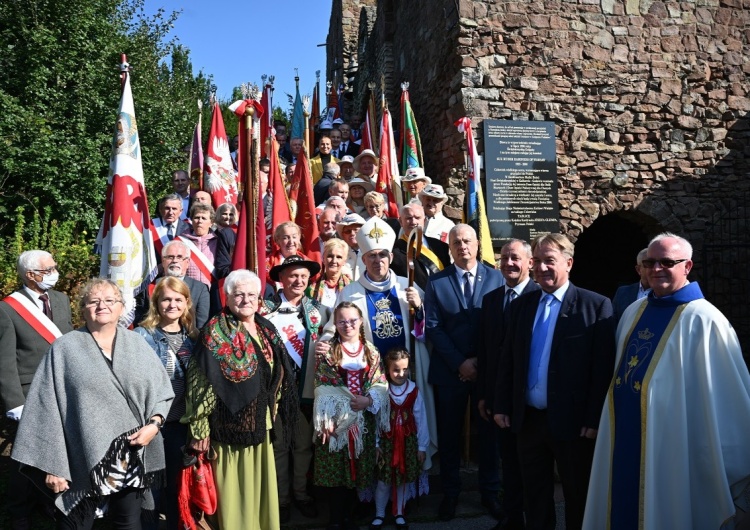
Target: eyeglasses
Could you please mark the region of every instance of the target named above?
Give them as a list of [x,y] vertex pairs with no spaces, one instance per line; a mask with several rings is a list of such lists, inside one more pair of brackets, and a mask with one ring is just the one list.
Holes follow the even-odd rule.
[[360,320],[359,318],[354,318],[356,319],[344,320],[340,320],[335,323],[340,327],[346,328],[347,327],[353,327],[357,325]]
[[188,257],[180,255],[167,255],[162,257],[163,262],[164,261],[183,261],[188,259]]
[[385,251],[375,252],[374,251],[367,254],[368,259],[377,260],[385,259],[389,259],[390,257],[390,253],[389,251]]
[[88,301],[85,305],[85,307],[90,308],[94,308],[98,307],[103,302],[105,306],[110,307],[114,306],[117,303],[122,301],[120,300],[107,298],[109,299],[96,299]]
[[648,258],[641,261],[641,265],[646,268],[650,269],[654,267],[656,263],[659,263],[661,267],[666,269],[670,269],[674,267],[678,264],[689,260],[686,258],[676,260],[668,259],[669,258],[655,259]]
[[254,293],[235,293],[231,296],[235,299],[233,300],[239,301],[245,299],[249,300],[250,301],[258,299],[258,294]]
[[53,266],[45,269],[32,269],[31,271],[37,274],[42,275],[47,275],[52,273],[58,271],[58,270],[57,266]]

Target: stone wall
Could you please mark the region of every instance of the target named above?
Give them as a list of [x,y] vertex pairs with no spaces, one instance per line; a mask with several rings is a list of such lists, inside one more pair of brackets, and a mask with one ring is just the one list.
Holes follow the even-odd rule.
[[366,96],[366,81],[387,73],[387,95],[392,109],[398,109],[399,83],[409,81],[412,102],[420,129],[427,173],[456,193],[461,189],[460,175],[451,179],[451,171],[463,164],[462,138],[451,124],[465,114],[475,123],[481,153],[482,118],[555,121],[556,125],[561,229],[574,240],[603,213],[634,209],[699,242],[708,223],[739,192],[750,189],[749,137],[750,2],[741,0],[666,2],[647,0],[511,1],[483,0],[389,0],[377,2],[377,20],[369,35],[365,57],[360,58],[352,100],[361,104]]

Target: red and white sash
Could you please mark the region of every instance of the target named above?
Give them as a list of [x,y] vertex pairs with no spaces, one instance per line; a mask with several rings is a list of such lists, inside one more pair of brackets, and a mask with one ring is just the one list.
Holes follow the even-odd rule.
[[[285,313],[277,311],[266,316],[274,325],[279,332],[288,353],[297,366],[301,367],[305,352],[304,346],[307,331],[299,317],[297,312],[291,313]],[[292,307],[287,304],[283,304],[279,309],[282,307]]]
[[151,228],[150,228],[155,249],[157,256],[161,256],[162,249],[169,241],[167,230],[167,227],[163,223],[161,218],[157,217],[152,219]]
[[190,257],[192,263],[201,271],[203,275],[212,279],[212,281],[216,280],[214,266],[211,262],[191,240],[178,236],[173,239],[183,243],[189,250],[191,254]]
[[6,297],[4,301],[10,305],[26,322],[50,344],[62,335],[58,327],[43,312],[37,305],[22,294],[18,292],[14,292]]

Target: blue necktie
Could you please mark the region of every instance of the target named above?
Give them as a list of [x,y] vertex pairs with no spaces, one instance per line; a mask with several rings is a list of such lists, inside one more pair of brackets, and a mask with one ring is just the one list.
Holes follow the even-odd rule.
[[543,354],[543,352],[550,326],[550,308],[553,298],[552,294],[545,294],[542,298],[541,302],[543,307],[537,318],[532,335],[530,350],[530,358],[528,372],[528,388],[531,389],[538,383],[539,367]]
[[464,296],[467,308],[472,308],[472,292],[470,280],[471,280],[471,272],[466,272],[464,275]]

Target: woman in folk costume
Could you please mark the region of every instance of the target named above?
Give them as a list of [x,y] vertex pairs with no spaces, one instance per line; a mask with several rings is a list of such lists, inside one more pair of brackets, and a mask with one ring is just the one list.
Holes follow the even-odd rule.
[[388,430],[389,402],[386,383],[377,349],[364,339],[362,311],[353,304],[343,301],[334,312],[336,331],[331,343],[319,343],[316,347],[315,391],[313,424],[319,445],[315,453],[315,469],[314,484],[328,489],[331,528],[349,528],[351,511],[355,503],[354,488],[358,488],[361,498],[371,496],[375,481],[375,434],[378,429]]
[[408,524],[403,516],[405,503],[410,499],[429,493],[429,484],[427,474],[423,468],[430,440],[426,414],[423,399],[415,383],[409,379],[409,352],[402,348],[394,348],[387,353],[384,359],[385,369],[389,385],[390,411],[390,430],[377,433],[378,482],[375,494],[376,514],[370,526],[371,530],[377,530],[383,526],[387,501],[392,499],[392,510],[397,530],[408,530]]
[[[396,240],[396,234],[382,218],[372,217],[357,231],[356,238],[366,271],[339,292],[337,302],[348,301],[356,305],[364,316],[364,335],[380,351],[386,352],[393,348],[404,348],[409,351],[413,362],[411,366],[413,378],[424,400],[430,432],[430,447],[427,452],[425,465],[428,470],[431,466],[431,456],[437,452],[437,424],[432,385],[429,384],[430,357],[422,337],[424,329],[424,310],[422,303],[424,293],[418,285],[410,287],[406,278],[397,275],[390,267],[393,260],[392,249]],[[322,341],[330,340],[335,330],[335,319],[331,318],[325,326],[321,337]],[[414,317],[410,319],[410,310],[413,310]]]
[[321,273],[317,282],[311,282],[306,294],[319,302],[323,306],[332,311],[335,306],[335,302],[340,291],[351,282],[351,277],[344,273],[349,247],[342,239],[332,238],[325,242],[323,250],[323,265]]
[[22,464],[22,470],[40,487],[55,495],[58,529],[92,529],[98,508],[105,504],[117,529],[141,529],[141,512],[154,510],[149,488],[163,484],[165,467],[163,446],[160,433],[174,396],[168,375],[157,356],[141,336],[117,324],[124,308],[122,294],[117,284],[108,279],[96,278],[91,280],[83,287],[79,306],[85,325],[58,338],[52,345],[36,372],[24,408],[11,458]]
[[277,330],[264,318],[257,315],[260,281],[255,273],[242,269],[229,273],[224,284],[227,306],[204,326],[189,365],[186,398],[186,412],[181,421],[188,424],[192,439],[189,444],[194,451],[205,452],[212,446],[218,457],[212,462],[218,499],[217,522],[221,529],[265,530],[280,527],[276,473],[272,443],[269,435],[276,413],[281,416],[282,432],[272,433],[290,444],[297,421],[298,400],[294,375]]

